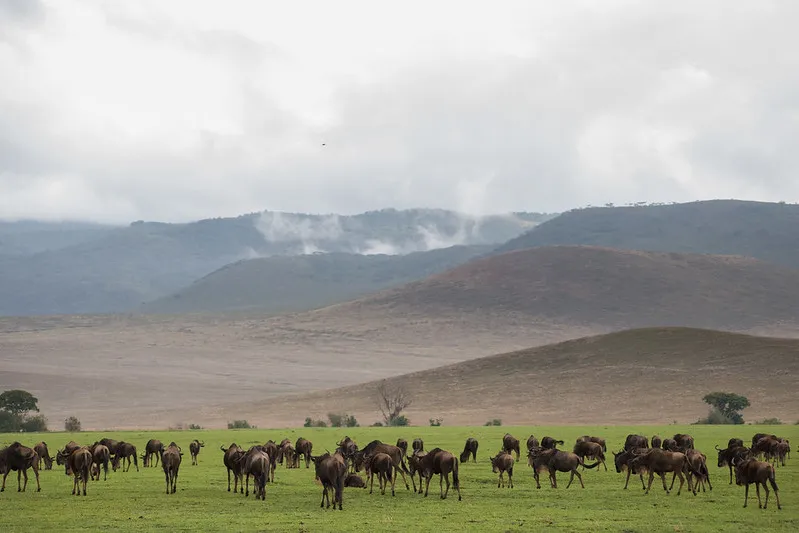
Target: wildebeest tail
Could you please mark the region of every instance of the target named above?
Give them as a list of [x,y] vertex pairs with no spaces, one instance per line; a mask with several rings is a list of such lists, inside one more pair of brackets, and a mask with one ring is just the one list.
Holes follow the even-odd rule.
[[[598,467],[601,463],[602,462],[598,461],[594,463],[589,465],[590,464],[585,464],[583,461],[583,466],[587,469],[592,469]],[[581,461],[582,463],[582,458]]]
[[457,458],[452,458],[454,459],[453,470],[453,485],[455,489],[459,489],[459,483],[458,470],[459,462]]

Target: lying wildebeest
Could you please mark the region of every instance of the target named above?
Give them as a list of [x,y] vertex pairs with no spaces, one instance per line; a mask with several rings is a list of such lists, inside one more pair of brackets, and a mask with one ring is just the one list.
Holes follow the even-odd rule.
[[86,492],[87,484],[90,478],[90,472],[93,461],[92,454],[87,447],[82,447],[75,450],[67,457],[65,470],[67,475],[73,474],[73,487],[72,494],[79,496],[80,494],[79,482],[83,483],[83,495],[86,496]]
[[268,481],[274,483],[274,479],[276,468],[278,462],[277,458],[278,452],[278,446],[274,441],[270,439],[263,445],[263,449],[269,458],[270,462],[270,472],[269,476]]
[[57,450],[56,459],[57,465],[66,465],[66,460],[72,452],[80,448],[82,446],[74,441],[70,441],[70,442],[66,444],[63,450]]
[[476,456],[478,449],[479,444],[477,440],[471,437],[466,440],[463,451],[460,456],[460,462],[465,464],[468,460],[470,455],[472,456],[474,462],[476,462]]
[[545,449],[556,449],[557,445],[563,445],[565,441],[561,440],[557,440],[548,436],[544,436],[541,441],[541,447]]
[[92,466],[90,474],[90,478],[99,481],[101,467],[103,468],[104,476],[104,481],[107,481],[107,475],[109,467],[110,457],[110,452],[107,447],[98,443],[96,443],[89,447],[89,450],[92,455]]
[[343,495],[344,481],[347,476],[347,471],[346,458],[338,449],[334,454],[326,453],[320,456],[312,457],[315,467],[316,478],[320,481],[323,487],[322,499],[320,507],[324,508],[327,499],[327,508],[330,508],[330,499],[329,492],[334,492],[333,509],[338,502],[339,510],[343,510]]
[[614,461],[617,473],[621,473],[626,470],[626,480],[624,489],[627,490],[631,474],[639,474],[641,481],[643,490],[646,490],[646,486],[644,482],[642,471],[635,471],[630,466],[630,462],[634,457],[633,452],[631,451],[622,450],[619,452],[613,452],[614,456]]
[[506,453],[516,452],[516,459],[518,460],[520,453],[520,445],[519,440],[507,432],[503,437],[502,444],[502,450],[508,452]]
[[[32,449],[23,445],[19,442],[15,441],[10,445],[0,450],[0,472],[3,476],[1,492],[5,491],[6,479],[11,471],[18,471],[18,492],[23,492],[26,490],[28,479],[27,469],[32,468],[34,472],[37,484],[37,492],[41,491],[39,480],[39,455]],[[22,485],[21,479],[24,475],[24,486]]]
[[527,442],[527,444],[528,454],[531,449],[539,447],[539,442],[537,438],[533,435],[532,434],[528,437]]
[[697,479],[693,481],[694,493],[698,492],[698,485],[701,489],[705,493],[705,483],[707,483],[709,490],[713,491],[709,476],[709,470],[706,463],[707,459],[706,455],[694,448],[690,448],[684,452],[689,464],[689,468],[686,472],[689,480],[689,486],[691,486],[691,480],[694,475]]
[[107,438],[102,438],[104,439],[100,439],[99,443],[107,447],[108,447],[109,451],[112,456],[116,455],[118,447],[120,441],[115,440]]
[[642,448],[644,449],[649,448],[649,441],[645,436],[641,435],[629,434],[625,440],[624,451],[630,451],[637,448]]
[[265,501],[265,487],[269,474],[271,466],[271,461],[263,446],[252,446],[244,456],[242,470],[245,475],[245,488],[246,486],[245,496],[249,496],[249,478],[252,474],[254,483],[254,492],[255,498]]
[[344,482],[344,487],[359,488],[366,488],[367,486],[365,482],[361,476],[354,473],[352,473],[347,475]]
[[566,488],[568,489],[576,475],[583,489],[585,487],[581,475],[576,469],[581,466],[590,469],[595,468],[599,465],[599,461],[590,465],[586,465],[579,456],[571,452],[561,451],[554,448],[548,448],[539,447],[531,450],[528,454],[528,465],[532,467],[537,488],[541,489],[539,478],[539,471],[547,468],[549,475],[552,488],[557,488],[556,472],[571,472],[569,483]]
[[680,450],[685,451],[694,448],[694,439],[692,435],[678,433],[673,436],[673,438],[677,443]]
[[301,437],[297,439],[295,447],[296,454],[295,459],[295,466],[299,468],[299,458],[304,456],[306,467],[306,469],[309,468],[309,464],[310,464],[313,446],[312,442]]
[[408,443],[406,439],[402,438],[398,438],[398,439],[395,445],[403,451],[403,455],[407,457]]
[[204,441],[202,442],[196,439],[193,439],[189,446],[192,461],[192,465],[198,465],[198,456],[200,452],[200,448],[204,447]]
[[420,451],[424,451],[424,444],[422,439],[420,438],[415,438],[412,442],[412,450],[415,452]]
[[131,464],[131,459],[136,468],[137,472],[139,471],[136,447],[131,443],[120,441],[117,446],[117,450],[112,460],[112,467],[115,472],[121,465],[123,473],[129,471]]
[[586,458],[599,461],[599,463],[603,465],[607,472],[607,467],[605,463],[605,456],[601,444],[594,441],[584,441],[578,440],[573,449],[573,453],[579,457],[584,462]]
[[[234,478],[234,492],[238,491],[238,484],[241,477],[241,462],[246,452],[235,443],[232,443],[227,449],[222,446],[220,446],[221,451],[223,451],[223,462],[227,470],[228,482],[228,492],[230,492],[230,476],[232,471]],[[245,492],[242,481],[241,493]]]
[[356,472],[360,471],[360,469],[366,456],[373,455],[379,452],[385,453],[391,457],[394,468],[401,475],[406,486],[406,490],[410,490],[405,474],[410,473],[405,463],[401,449],[393,445],[383,443],[378,440],[374,440],[362,449],[355,453],[352,457],[352,461]]
[[161,464],[165,475],[166,489],[166,494],[174,494],[176,491],[176,485],[179,469],[182,459],[182,452],[180,448],[175,442],[171,442],[160,454],[161,458]]
[[662,438],[658,435],[653,435],[651,439],[651,447],[654,448],[661,448],[662,446]]
[[42,461],[44,464],[44,470],[51,470],[53,461],[54,458],[49,455],[49,451],[46,443],[42,441],[34,445],[33,449],[37,454],[39,458],[39,462],[38,467],[41,471],[42,467]]
[[[458,460],[452,453],[438,448],[434,448],[425,455],[418,458],[417,467],[426,481],[425,494],[425,498],[428,494],[430,481],[433,475],[440,474],[440,481],[441,499],[446,499],[450,486],[449,474],[452,473],[452,486],[458,493],[458,501],[462,500],[460,489],[458,474]],[[446,491],[443,490],[443,481],[446,481]]]
[[605,439],[598,437],[585,435],[578,438],[576,442],[592,442],[600,445],[603,452],[607,451],[606,443]]
[[385,495],[385,491],[388,483],[391,483],[391,494],[395,497],[395,481],[396,477],[393,475],[394,467],[392,457],[382,452],[378,452],[373,455],[367,455],[364,459],[364,465],[369,482],[370,488],[369,493],[373,494],[373,483],[375,474],[377,474],[379,483],[379,487],[382,495]]
[[503,450],[502,449],[495,457],[491,458],[492,467],[492,471],[499,474],[498,483],[498,489],[505,485],[503,476],[506,471],[508,475],[508,487],[513,489],[513,483],[512,479],[513,475],[514,459],[512,455]]
[[715,448],[718,452],[718,462],[717,466],[721,468],[726,465],[729,467],[730,480],[729,484],[733,484],[733,464],[736,460],[740,462],[751,457],[751,450],[741,445],[739,446],[736,442],[743,442],[738,439],[730,439],[729,446],[725,449],[720,449],[717,445]]
[[[143,460],[143,467],[157,467],[162,453],[164,451],[164,447],[161,441],[156,439],[149,439],[145,446],[145,452],[141,457]],[[155,464],[151,461],[155,458]]]
[[663,450],[676,452],[681,450],[676,440],[672,438],[665,438],[662,443],[662,448]]
[[[766,462],[760,461],[753,458],[749,458],[742,461],[734,459],[735,465],[736,484],[740,486],[745,486],[745,500],[744,507],[747,507],[749,485],[754,483],[756,486],[759,507],[765,509],[768,503],[769,493],[767,482],[771,484],[773,490],[777,501],[778,509],[781,509],[778,489],[775,478],[775,471],[774,466]],[[766,493],[766,498],[765,505],[761,505],[760,490],[760,485],[762,485]]]
[[423,485],[422,480],[422,474],[419,468],[419,460],[425,456],[428,453],[424,451],[415,451],[410,455],[408,457],[408,467],[413,486],[413,489],[415,493],[417,492],[415,480],[415,475],[418,474],[419,478],[419,486],[418,493],[421,494]]
[[[690,466],[686,455],[680,452],[672,452],[654,448],[656,449],[638,450],[633,451],[634,458],[628,463],[628,467],[638,471],[644,469],[649,472],[649,481],[645,493],[649,494],[655,473],[661,477],[664,489],[668,495],[673,487],[676,477],[680,478],[680,484],[677,495],[680,495],[683,486],[685,482],[684,472],[687,472]],[[665,473],[673,472],[672,484],[670,489],[666,487]],[[688,482],[688,489],[695,493],[689,477]],[[697,475],[702,475],[697,472],[693,472]]]

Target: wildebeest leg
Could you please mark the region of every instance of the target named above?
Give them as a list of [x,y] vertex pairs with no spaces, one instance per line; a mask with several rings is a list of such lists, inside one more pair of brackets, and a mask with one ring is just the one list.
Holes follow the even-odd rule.
[[512,467],[508,472],[508,476],[509,488],[513,488],[513,483],[512,478],[513,472]]
[[743,507],[746,508],[748,503],[748,499],[749,483],[747,483],[745,487],[745,502]]
[[34,468],[34,472],[36,480],[37,486],[37,492],[40,492],[41,490],[41,489],[39,481],[39,473],[38,468]]
[[79,475],[76,473],[73,478],[73,486],[72,495],[76,495],[76,490],[78,496],[80,493],[78,485],[79,481]]
[[176,483],[178,475],[178,472],[177,469],[174,473],[172,481],[172,493],[174,494],[176,491]]
[[551,488],[557,488],[556,471],[554,470],[550,467],[549,471],[550,477]]
[[425,476],[426,484],[424,496],[427,497],[429,492],[429,484],[432,477],[432,474]]
[[167,471],[165,471],[164,476],[165,474],[165,478],[166,494],[169,494],[170,492],[170,479],[169,472]]
[[441,474],[445,479],[446,485],[446,489],[442,499],[446,499],[448,495],[448,492],[450,488],[450,484],[449,473],[445,474]]
[[[667,493],[670,493],[671,490],[673,490],[673,486],[674,486],[677,475],[677,471],[675,470],[673,473],[672,481],[670,486],[668,490],[667,489]],[[664,487],[665,489],[665,484]]]
[[733,468],[731,464],[728,464],[729,470],[730,479],[729,484],[731,485],[733,482]]
[[503,472],[504,471],[500,470],[498,478],[498,481],[497,488],[500,488],[502,484],[503,476]]
[[537,469],[534,468],[533,472],[536,483],[537,489],[539,489],[541,488],[539,478],[539,474],[537,470]]
[[373,492],[374,471],[370,471],[369,476],[370,485],[370,489],[369,494],[372,494]]
[[246,485],[245,497],[248,497],[249,493],[249,479],[250,475],[248,471],[245,476],[245,487]]
[[230,484],[230,476],[231,472],[229,468],[227,469],[228,485],[227,491],[229,492],[231,491]]
[[391,479],[391,490],[392,496],[395,496],[395,489],[396,475],[396,471],[391,471],[390,469],[389,473],[392,474]]
[[583,482],[582,477],[580,473],[576,471],[576,468],[573,472],[577,477],[580,482],[582,488],[584,489],[585,487]]
[[322,500],[321,498],[320,508],[324,508],[325,501],[325,497],[327,493],[327,489],[326,486],[323,485]]
[[28,479],[27,470],[28,469],[23,467],[20,471],[24,478],[24,484],[21,492],[25,492],[26,490]]
[[[645,494],[649,494],[653,480],[654,480],[654,475],[655,475],[653,471],[650,471],[649,480],[648,484],[645,491]],[[664,490],[665,488],[665,480],[663,480],[664,486]]]
[[630,468],[627,468],[626,482],[625,483],[624,489],[625,491],[628,487],[629,482],[631,475],[632,472]]
[[608,471],[606,464],[604,459],[601,459],[601,462],[606,472]]

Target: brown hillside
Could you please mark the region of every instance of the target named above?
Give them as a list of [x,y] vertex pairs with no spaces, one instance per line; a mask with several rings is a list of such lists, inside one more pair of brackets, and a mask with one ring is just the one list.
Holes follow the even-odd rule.
[[331,307],[318,313],[358,315],[368,318],[379,316],[512,316],[563,324],[616,328],[627,328],[671,325],[733,330],[749,330],[753,328],[796,323],[799,316],[799,271],[746,257],[629,251],[589,246],[554,246],[515,251],[491,257],[478,259],[435,276],[353,302]]
[[[414,401],[407,414],[414,424],[424,424],[430,417],[443,417],[446,424],[481,424],[489,419],[499,418],[506,424],[609,424],[690,423],[707,414],[707,407],[700,398],[714,390],[731,391],[747,396],[753,405],[744,412],[745,419],[751,421],[773,416],[792,422],[799,419],[799,389],[795,387],[799,368],[799,340],[763,337],[688,328],[646,328],[589,337],[531,349],[477,359],[389,379],[390,386],[404,386]],[[380,418],[376,403],[377,380],[367,384],[271,400],[269,412],[247,405],[239,405],[227,410],[228,417],[244,417],[265,427],[298,424],[307,416],[324,418],[328,412],[352,412],[363,424]]]

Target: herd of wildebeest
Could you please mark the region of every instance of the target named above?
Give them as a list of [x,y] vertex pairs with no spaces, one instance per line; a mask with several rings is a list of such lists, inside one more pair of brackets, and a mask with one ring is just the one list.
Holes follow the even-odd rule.
[[[406,490],[410,490],[406,476],[410,476],[415,491],[426,495],[433,475],[439,475],[441,499],[446,499],[451,486],[457,493],[460,501],[459,462],[477,461],[478,440],[468,438],[459,457],[439,447],[426,452],[422,439],[413,439],[409,454],[407,440],[400,438],[394,446],[375,439],[362,449],[347,435],[332,453],[312,456],[313,443],[301,437],[293,445],[288,438],[277,444],[271,440],[246,450],[234,443],[221,449],[228,479],[228,492],[233,478],[233,492],[249,495],[249,478],[253,478],[255,499],[266,500],[266,484],[274,481],[277,464],[299,469],[302,460],[307,468],[314,463],[315,479],[323,486],[321,507],[332,506],[342,509],[344,487],[373,488],[374,476],[378,477],[379,489],[383,495],[390,484],[393,497],[397,475],[402,477]],[[28,480],[27,469],[33,469],[40,492],[39,469],[51,470],[54,461],[73,477],[73,494],[86,496],[88,480],[107,479],[109,467],[126,472],[133,466],[139,470],[136,446],[127,442],[104,438],[87,447],[71,441],[52,458],[46,443],[40,442],[31,448],[16,442],[0,450],[0,471],[3,475],[2,492],[9,472],[18,471],[18,491],[25,491]],[[665,439],[629,434],[620,452],[613,452],[617,474],[626,472],[625,490],[632,475],[640,475],[643,490],[649,494],[655,475],[660,476],[666,493],[670,493],[679,477],[678,496],[687,480],[688,490],[696,495],[698,491],[712,490],[706,455],[694,447],[694,437],[680,433]],[[755,484],[760,508],[767,508],[771,485],[779,510],[781,506],[775,475],[775,466],[785,464],[790,455],[789,440],[772,435],[757,433],[752,438],[751,447],[746,447],[741,439],[732,438],[725,449],[718,448],[718,468],[728,467],[731,483],[745,487],[744,508],[748,502],[749,485]],[[557,488],[556,472],[570,473],[567,489],[575,477],[585,489],[580,469],[607,468],[605,463],[606,443],[604,439],[588,435],[578,438],[571,452],[558,449],[565,442],[546,436],[539,440],[533,434],[527,439],[528,463],[532,470],[537,489],[541,489],[539,473],[548,472],[551,488]],[[146,443],[142,457],[144,467],[161,465],[165,475],[166,494],[175,493],[183,451],[174,441],[165,447],[159,440],[151,439]],[[520,441],[505,433],[499,453],[490,459],[493,471],[498,474],[497,486],[513,488],[514,463],[520,459]],[[205,443],[194,439],[189,446],[193,465],[198,465],[198,456]],[[760,486],[765,490],[765,503],[761,503]],[[666,476],[672,474],[671,486],[667,487]],[[358,474],[363,470],[367,479]],[[648,474],[648,485],[643,479]]]

